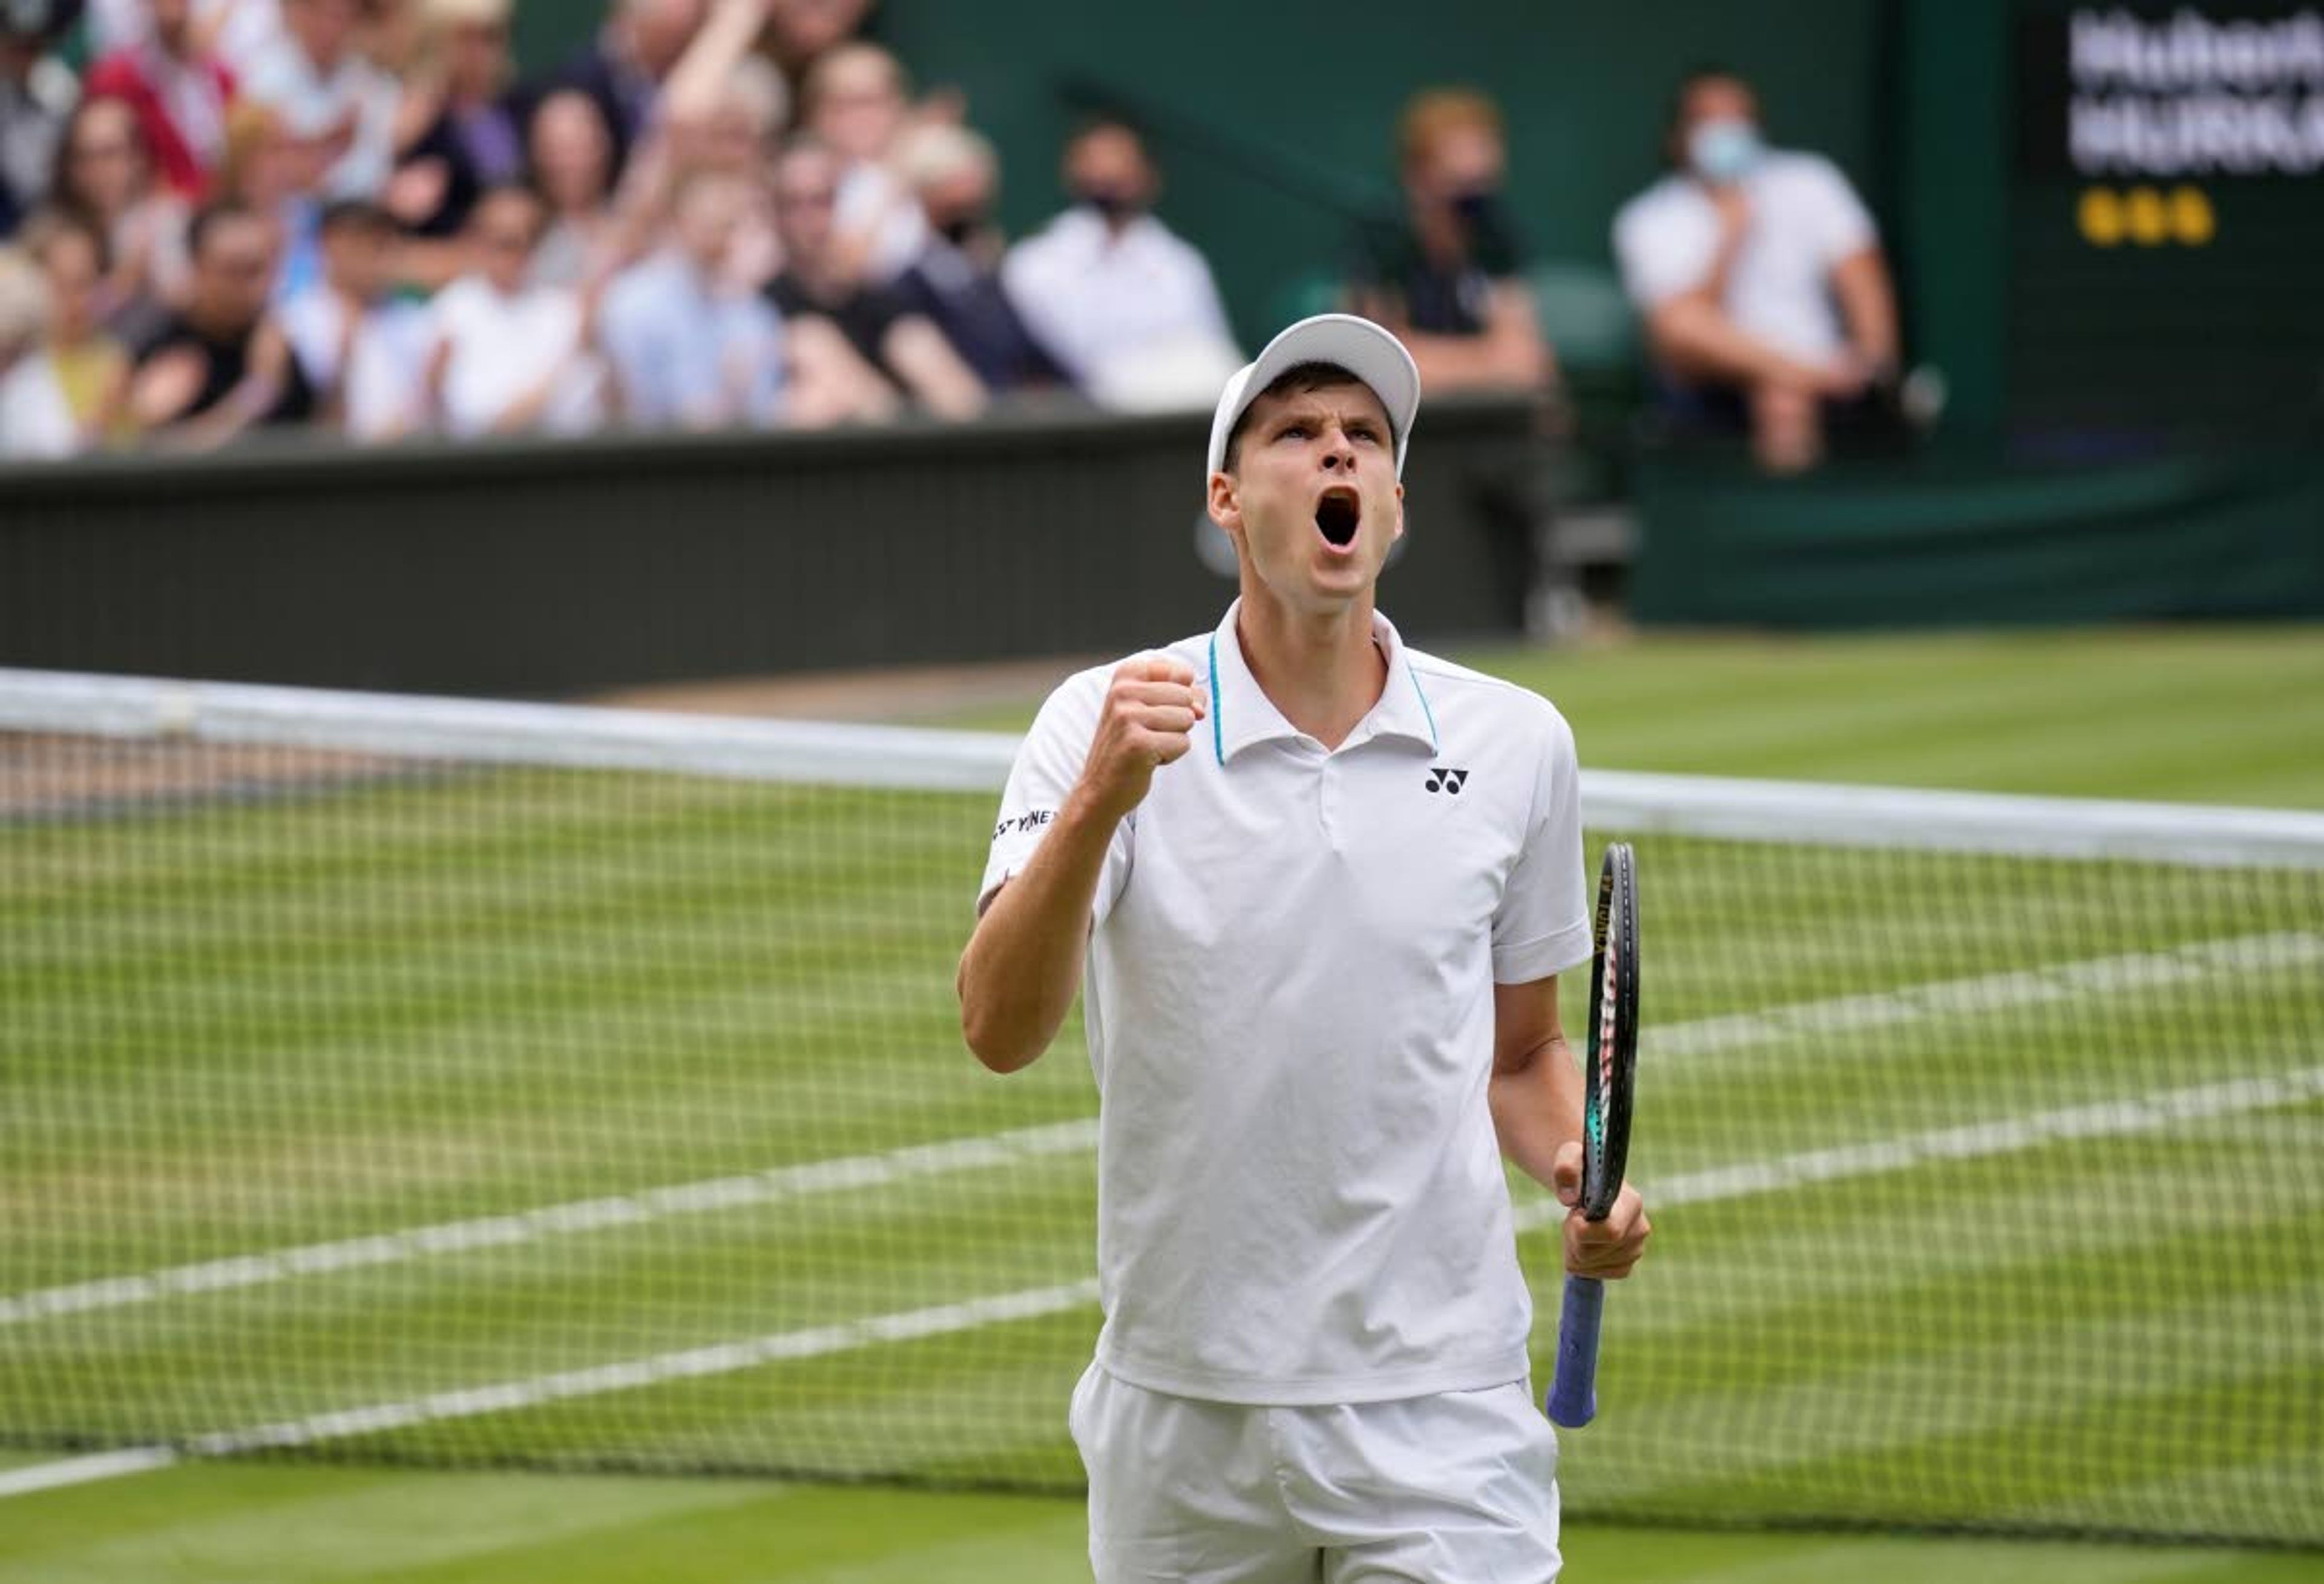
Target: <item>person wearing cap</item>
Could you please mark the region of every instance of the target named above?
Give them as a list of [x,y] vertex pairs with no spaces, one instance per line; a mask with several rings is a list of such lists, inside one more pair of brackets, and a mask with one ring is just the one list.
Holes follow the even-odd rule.
[[[1099,1580],[1551,1579],[1559,1570],[1555,1441],[1526,1384],[1531,1305],[1517,1262],[1504,1156],[1572,1205],[1580,1180],[1581,1077],[1560,1027],[1556,974],[1591,955],[1573,738],[1556,709],[1533,693],[1410,649],[1375,605],[1378,575],[1404,529],[1401,479],[1419,401],[1419,374],[1403,345],[1370,320],[1328,314],[1295,324],[1231,379],[1214,413],[1206,472],[1210,513],[1236,548],[1241,589],[1215,630],[1067,679],[1045,704],[1010,774],[958,981],[965,1040],[987,1068],[1010,1073],[1039,1057],[1084,988],[1091,1061],[1100,1091],[1098,1257],[1103,1328],[1069,1416],[1090,1478],[1090,1556]],[[1605,1278],[1628,1273],[1649,1231],[1635,1190],[1603,1224],[1567,1216],[1566,1268]]]

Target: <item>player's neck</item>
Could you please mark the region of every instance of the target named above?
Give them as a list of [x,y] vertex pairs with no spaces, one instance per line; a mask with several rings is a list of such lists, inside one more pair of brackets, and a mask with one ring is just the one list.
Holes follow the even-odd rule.
[[1333,612],[1296,612],[1247,589],[1238,615],[1237,634],[1247,664],[1263,693],[1291,725],[1331,749],[1338,747],[1379,702],[1386,682],[1386,659],[1373,638],[1373,603],[1369,597]]

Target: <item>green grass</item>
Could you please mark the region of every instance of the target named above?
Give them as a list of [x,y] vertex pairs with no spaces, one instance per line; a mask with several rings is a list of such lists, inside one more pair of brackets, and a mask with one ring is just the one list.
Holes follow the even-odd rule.
[[[192,1469],[15,1502],[0,1531],[0,1584],[503,1584],[537,1579],[564,1584],[733,1584],[812,1579],[821,1584],[1062,1584],[1087,1579],[1079,1506],[1061,1499],[962,1497],[787,1487],[755,1481],[282,1469],[237,1466]],[[1568,1577],[1657,1584],[1941,1584],[1973,1577],[1997,1584],[2301,1584],[2313,1578],[2314,1558],[2198,1549],[1831,1535],[1694,1533],[1600,1526],[1568,1532]]]
[[[1047,1062],[1001,1084],[958,1052],[949,981],[991,809],[986,797],[835,794],[602,774],[497,770],[417,780],[364,774],[84,817],[0,821],[0,1294],[854,1157],[875,1171],[756,1201],[544,1229],[246,1285],[0,1323],[0,1432],[134,1445],[769,1337],[806,1354],[325,1438],[333,1455],[740,1467],[1070,1483],[1061,1407],[1095,1322],[1084,1303],[887,1339],[830,1332],[860,1319],[1074,1283],[1089,1269],[1088,1154],[909,1165],[895,1150],[1085,1118],[1093,1102],[1074,1030]],[[1620,1294],[1606,1419],[1571,1443],[1563,1483],[1582,1514],[2227,1532],[2315,1543],[2324,1468],[2313,1385],[2324,1373],[2324,1102],[2314,1090],[2159,1126],[1947,1152],[1768,1196],[1713,1195],[1658,1211],[1657,1260]],[[1650,1185],[1742,1161],[1841,1149],[2324,1064],[2324,897],[2312,878],[1855,853],[1839,859],[1650,836],[1654,1021],[1671,1042],[1651,1075],[1633,1172]],[[1466,657],[1542,688],[1574,721],[1587,762],[1612,767],[2324,807],[2324,636],[2291,630],[1806,640],[1671,639],[1590,652]],[[215,1462],[0,1503],[0,1579],[1060,1579],[1084,1576],[1072,1504],[707,1479],[410,1473]],[[2271,1580],[2312,1574],[2315,1559],[2162,1548],[1666,1532],[1576,1524],[1572,1575],[1674,1579],[2003,1578]],[[1554,1239],[1523,1244],[1543,1299],[1554,1297]],[[1866,996],[1939,983],[1942,1009]],[[2024,972],[2084,965],[2031,991]],[[2196,1202],[2226,1159],[2234,1186]]]
[[[1531,686],[1557,702],[1575,727],[1584,763],[1631,769],[2302,807],[2324,805],[2324,628],[2265,627],[2022,631],[1815,639],[1663,636],[1598,649],[1467,652],[1456,658]],[[968,724],[1021,729],[1038,700],[976,711]]]

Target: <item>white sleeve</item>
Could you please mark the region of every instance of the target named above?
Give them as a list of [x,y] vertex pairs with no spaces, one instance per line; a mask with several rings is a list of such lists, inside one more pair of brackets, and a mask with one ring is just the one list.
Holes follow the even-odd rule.
[[[1019,751],[1003,793],[976,906],[980,916],[1003,883],[1021,870],[1036,851],[1083,771],[1108,684],[1111,668],[1080,673],[1059,686],[1046,702]],[[1093,918],[1102,921],[1120,894],[1130,870],[1131,820],[1125,819],[1111,835],[1094,902]]]
[[1589,959],[1593,946],[1585,880],[1578,767],[1571,728],[1552,710],[1536,777],[1534,804],[1525,843],[1511,871],[1490,929],[1495,981],[1516,985],[1543,979]]
[[1696,207],[1673,201],[1663,192],[1652,192],[1625,207],[1616,221],[1614,239],[1618,266],[1627,294],[1637,309],[1650,310],[1669,299],[1702,286],[1708,279],[1716,259],[1719,238],[1717,222],[1707,203]]
[[1803,186],[1812,207],[1818,258],[1828,268],[1878,243],[1877,226],[1843,174],[1828,161],[1816,156],[1804,169],[1812,174]]
[[1241,356],[1213,272],[1204,254],[1191,244],[1183,243],[1186,262],[1187,288],[1201,327],[1238,363]]

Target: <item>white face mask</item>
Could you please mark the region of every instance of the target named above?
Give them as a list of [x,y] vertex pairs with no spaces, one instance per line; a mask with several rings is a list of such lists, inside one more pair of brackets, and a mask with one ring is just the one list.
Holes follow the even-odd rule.
[[1757,127],[1741,119],[1721,118],[1703,121],[1692,129],[1687,141],[1687,156],[1693,169],[1707,180],[1719,184],[1731,183],[1748,175],[1759,161],[1765,150]]

